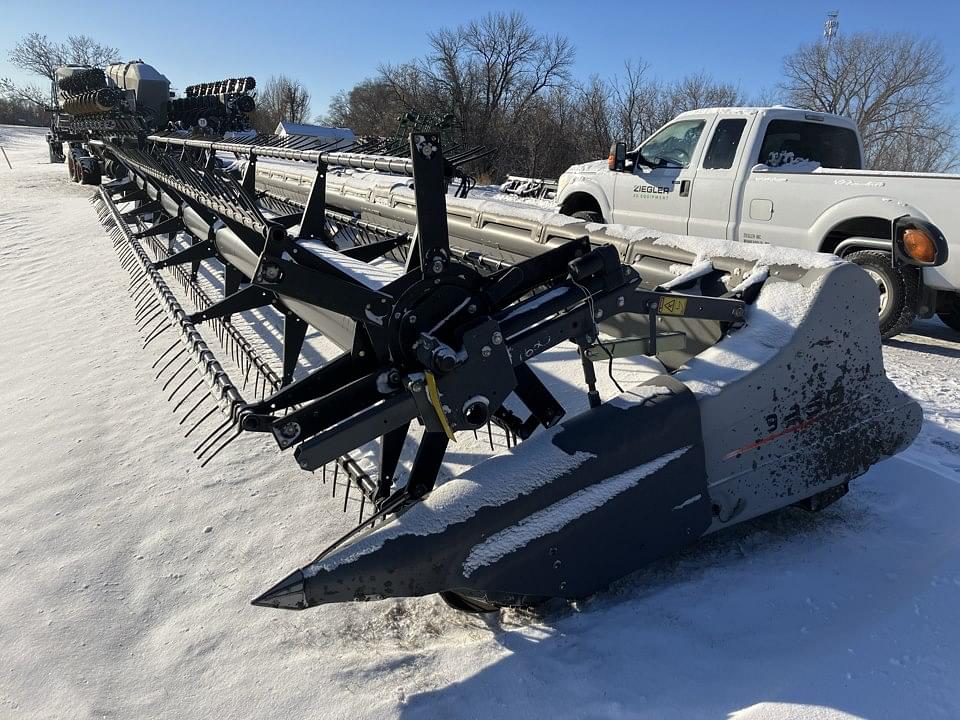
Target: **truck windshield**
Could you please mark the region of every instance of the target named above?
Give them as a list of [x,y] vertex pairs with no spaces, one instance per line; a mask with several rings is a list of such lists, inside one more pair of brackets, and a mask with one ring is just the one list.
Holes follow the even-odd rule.
[[693,154],[705,124],[704,120],[687,120],[673,123],[663,128],[649,139],[639,150],[639,163],[653,168],[669,167],[684,168],[689,166]]
[[825,168],[861,169],[862,164],[857,136],[851,129],[821,123],[786,120],[771,120],[768,125],[758,157],[757,162],[773,167],[778,167],[801,163],[816,163]]

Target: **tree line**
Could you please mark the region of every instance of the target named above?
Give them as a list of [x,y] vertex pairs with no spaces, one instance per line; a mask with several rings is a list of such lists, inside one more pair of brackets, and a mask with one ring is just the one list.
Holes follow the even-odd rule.
[[[350,128],[358,135],[390,136],[398,132],[398,118],[409,112],[451,117],[446,140],[464,148],[482,145],[498,149],[473,171],[494,182],[509,173],[554,178],[571,164],[605,157],[613,140],[624,140],[632,148],[679,112],[702,107],[781,104],[848,116],[858,124],[864,143],[868,168],[916,171],[952,171],[960,168],[957,119],[951,115],[950,69],[937,42],[910,33],[855,33],[803,44],[783,58],[780,82],[751,99],[738,85],[700,71],[670,82],[655,77],[643,59],[628,59],[614,77],[591,76],[582,82],[572,76],[577,49],[568,37],[539,32],[522,13],[492,13],[458,26],[428,33],[426,54],[404,63],[380,65],[375,75],[334,96],[321,122]],[[69,62],[101,66],[119,59],[118,50],[79,34],[59,44],[33,32],[20,40],[8,54],[10,64],[51,81],[57,65]],[[310,116],[310,94],[299,80],[280,74],[258,86],[253,125],[260,132],[272,132],[279,121],[306,122]],[[37,122],[38,108],[49,102],[49,89],[0,79],[0,122]]]
[[781,81],[755,98],[748,98],[739,85],[698,72],[670,82],[654,77],[643,60],[626,60],[622,71],[610,79],[594,75],[579,83],[571,75],[576,49],[568,37],[539,33],[521,13],[494,13],[468,23],[428,34],[425,56],[398,65],[382,64],[376,75],[333,97],[325,122],[350,128],[360,135],[389,135],[397,130],[397,117],[409,110],[452,115],[452,140],[462,146],[488,145],[499,149],[478,171],[496,181],[508,173],[554,178],[571,164],[606,156],[612,141],[622,139],[632,148],[679,112],[703,107],[754,104],[780,104],[848,116],[857,123],[863,137],[868,168],[915,171],[950,171],[959,168],[957,120],[950,114],[949,68],[937,43],[913,34],[856,33],[802,45],[782,59]]

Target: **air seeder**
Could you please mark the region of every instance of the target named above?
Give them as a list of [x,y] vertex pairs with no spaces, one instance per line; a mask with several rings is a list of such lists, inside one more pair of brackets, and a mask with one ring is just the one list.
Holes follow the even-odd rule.
[[[452,196],[450,186],[470,188],[462,163],[484,149],[444,155],[439,133],[417,129],[402,149],[374,144],[330,152],[318,139],[256,135],[235,138],[170,129],[89,139],[115,176],[93,198],[131,279],[131,291],[147,348],[157,350],[156,368],[190,433],[206,434],[196,450],[206,463],[243,433],[267,433],[307,471],[318,471],[361,507],[358,526],[256,599],[256,605],[300,609],[323,603],[440,593],[453,606],[474,612],[584,596],[706,535],[791,504],[817,511],[845,494],[850,480],[910,444],[921,424],[921,409],[885,378],[875,312],[877,288],[859,268],[829,256],[591,225],[539,209]],[[507,445],[453,477],[443,468],[451,448],[497,434]],[[258,350],[243,328],[265,312],[282,322],[282,349],[277,364]],[[643,378],[604,398],[597,374],[631,357],[645,358]],[[311,329],[342,351],[306,373],[298,362]],[[538,359],[567,348],[565,384],[541,373]],[[223,283],[216,295],[204,276]]]

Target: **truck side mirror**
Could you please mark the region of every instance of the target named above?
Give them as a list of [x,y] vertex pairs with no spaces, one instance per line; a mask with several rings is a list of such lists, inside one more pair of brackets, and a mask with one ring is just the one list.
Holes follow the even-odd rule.
[[619,172],[624,170],[626,161],[626,144],[622,141],[618,141],[611,144],[610,153],[608,159],[608,170]]

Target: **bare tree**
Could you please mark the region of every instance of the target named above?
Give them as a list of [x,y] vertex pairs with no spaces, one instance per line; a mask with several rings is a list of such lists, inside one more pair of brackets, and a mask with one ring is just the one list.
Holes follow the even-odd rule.
[[51,94],[49,89],[45,90],[34,84],[23,84],[17,83],[9,78],[0,78],[0,97],[13,101],[30,103],[44,108],[51,101]]
[[8,59],[11,64],[20,69],[32,74],[38,75],[52,81],[55,77],[55,69],[66,62],[64,45],[49,41],[46,36],[35,32],[29,34],[15,44],[8,54]]
[[668,88],[668,106],[665,110],[661,124],[665,122],[681,112],[708,107],[726,107],[744,105],[745,99],[739,88],[732,84],[718,81],[704,71],[694,74],[688,75]]
[[252,118],[253,125],[259,132],[273,132],[280,120],[303,124],[310,116],[310,95],[301,82],[284,75],[271,77],[259,90],[257,97],[257,108]]
[[[501,150],[496,158],[510,158],[523,150],[518,130],[543,97],[552,90],[567,83],[575,51],[567,37],[539,34],[521,13],[494,13],[453,29],[443,29],[429,36],[430,53],[425,57],[397,66],[384,66],[380,68],[381,80],[389,85],[402,108],[427,112],[452,114],[457,141],[469,145],[483,144],[496,146]],[[495,158],[488,161],[487,171],[501,175],[500,160]]]
[[99,43],[89,36],[83,35],[69,35],[64,46],[64,54],[70,63],[102,67],[120,61],[119,52],[117,48]]
[[454,121],[452,138],[461,145],[493,145],[499,152],[473,171],[498,179],[509,173],[556,176],[571,164],[606,156],[612,140],[621,138],[634,147],[677,113],[697,107],[743,104],[742,94],[736,86],[715,80],[702,72],[669,84],[650,77],[647,65],[642,60],[626,61],[623,74],[608,81],[594,75],[583,84],[571,83],[570,72],[575,50],[567,37],[539,34],[520,13],[498,13],[429,35],[429,54],[401,65],[380,67],[380,77],[364,81],[332,98],[328,115],[329,121],[350,127],[359,134],[392,135],[398,115],[413,110],[426,114],[452,114]]
[[0,98],[0,124],[28,125],[37,126],[45,124],[45,119],[42,108],[33,103],[11,98]]
[[647,65],[640,61],[626,61],[624,75],[616,77],[606,85],[609,89],[608,98],[604,112],[610,120],[612,133],[618,139],[623,140],[632,148],[638,145],[656,130],[681,112],[708,107],[738,106],[744,103],[743,95],[737,87],[729,83],[719,82],[704,72],[688,75],[672,83],[667,83],[648,76]]
[[[51,82],[55,80],[57,67],[66,64],[76,64],[100,67],[119,61],[119,52],[117,48],[102,44],[85,35],[70,35],[64,43],[51,42],[46,36],[34,32],[27,35],[15,44],[8,54],[8,60],[14,66],[29,73],[45,78]],[[50,92],[36,85],[15,83],[11,78],[2,78],[0,82],[0,94],[13,100],[44,105],[49,101]]]
[[398,116],[405,112],[406,108],[397,96],[392,85],[380,79],[365,79],[348,91],[342,91],[333,96],[324,122],[334,126],[350,128],[359,135],[372,135],[383,136],[390,135],[396,129]]
[[931,40],[908,34],[858,33],[802,46],[783,60],[784,78],[780,87],[788,102],[799,107],[848,116],[857,123],[864,142],[867,166],[875,168],[925,171],[946,170],[957,164],[957,139],[955,125],[945,111],[951,99],[947,86],[951,71],[939,46]]
[[579,87],[580,99],[579,97],[578,111],[582,126],[584,150],[594,157],[599,157],[608,151],[615,134],[619,137],[623,125],[614,130],[610,111],[612,103],[610,84],[604,81],[597,75],[593,75],[586,84]]

